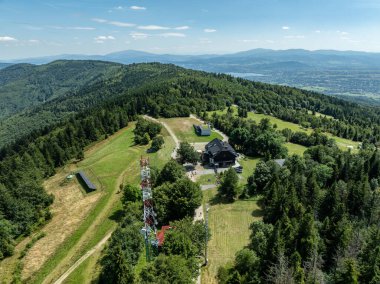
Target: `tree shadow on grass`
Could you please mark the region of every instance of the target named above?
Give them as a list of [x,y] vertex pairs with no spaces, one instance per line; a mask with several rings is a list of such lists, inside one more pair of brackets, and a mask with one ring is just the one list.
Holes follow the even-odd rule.
[[264,213],[263,209],[259,208],[254,210],[253,210],[251,215],[256,218],[262,218],[264,214]]
[[124,211],[121,209],[116,210],[118,211],[113,212],[113,213],[110,217],[109,215],[109,219],[114,221],[118,223],[120,223],[124,215]]
[[226,204],[230,204],[234,202],[235,201],[230,199],[223,196],[221,196],[218,192],[214,197],[209,200],[210,205]]

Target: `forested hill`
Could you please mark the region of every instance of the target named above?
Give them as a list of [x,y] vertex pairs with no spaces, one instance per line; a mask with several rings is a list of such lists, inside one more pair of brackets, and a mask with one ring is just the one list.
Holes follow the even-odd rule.
[[[46,65],[37,66],[24,64],[11,66],[0,71],[0,148],[36,130],[40,130],[60,122],[76,113],[85,111],[106,101],[117,97],[116,102],[125,99],[125,95],[133,92],[144,93],[144,99],[141,111],[166,117],[182,115],[186,113],[213,109],[235,103],[247,109],[274,115],[282,119],[299,123],[316,128],[321,128],[338,136],[359,141],[369,139],[373,142],[379,141],[379,109],[361,106],[330,97],[289,87],[258,83],[228,76],[189,70],[172,65],[155,63],[125,65],[96,61],[57,61]],[[311,111],[333,116],[337,120],[330,120],[307,114]],[[154,97],[154,92],[163,96],[161,103]],[[177,111],[176,104],[179,100],[181,109],[185,108],[186,112]],[[2,120],[1,117],[21,109],[24,109]],[[196,98],[204,100],[202,104],[195,104]]]
[[107,78],[116,77],[121,67],[120,64],[97,61],[56,61],[49,64],[39,66],[28,64],[19,64],[10,66],[0,70],[0,119],[8,116],[26,108],[31,106],[35,106],[62,96],[66,94],[74,92],[85,86]]
[[[1,122],[0,135],[1,146],[0,156],[0,259],[13,253],[14,239],[20,236],[31,233],[36,225],[43,223],[49,217],[48,208],[52,201],[42,187],[42,180],[55,173],[55,168],[65,165],[69,160],[82,158],[84,147],[109,135],[126,126],[129,121],[135,120],[139,114],[148,114],[155,117],[169,117],[188,116],[192,113],[202,115],[207,111],[224,109],[236,103],[239,107],[239,116],[244,116],[249,110],[268,114],[312,128],[317,128],[339,136],[365,142],[378,143],[380,139],[380,109],[362,106],[319,94],[288,87],[257,83],[229,76],[189,70],[172,65],[152,64],[114,65],[117,69],[115,75],[84,85],[78,90],[53,99],[36,107],[26,110]],[[248,134],[266,130],[265,123],[260,125],[239,118],[225,121],[222,126],[240,130],[234,137],[247,144]],[[91,62],[64,62],[69,70],[71,66],[91,64]],[[325,117],[316,113],[334,117]],[[275,138],[283,134],[276,133]],[[313,145],[321,143],[316,140]],[[23,66],[27,69],[32,66]]]

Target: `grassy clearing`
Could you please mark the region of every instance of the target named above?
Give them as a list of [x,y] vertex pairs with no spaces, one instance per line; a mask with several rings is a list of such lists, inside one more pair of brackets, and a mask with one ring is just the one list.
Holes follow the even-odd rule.
[[284,144],[288,150],[288,154],[291,155],[297,154],[298,155],[302,157],[304,152],[307,150],[307,147],[300,145],[288,142]]
[[[134,146],[133,139],[133,124],[127,128],[122,130],[110,138],[95,145],[85,153],[85,159],[77,165],[81,169],[90,169],[99,179],[104,187],[104,190],[101,198],[90,212],[77,230],[68,238],[64,242],[53,255],[34,276],[27,282],[34,283],[49,283],[57,278],[81,256],[88,250],[97,244],[107,233],[115,228],[118,216],[118,212],[121,208],[119,195],[117,193],[120,182],[138,182],[139,164],[140,155],[148,155],[154,165],[160,166],[170,158],[170,154],[174,147],[174,142],[165,130],[163,134],[166,143],[163,149],[156,153],[150,154],[145,154],[149,146]],[[91,275],[96,267],[96,261],[87,261],[80,266],[80,270],[92,272],[83,278],[91,279]],[[75,276],[76,272],[71,273]]]
[[195,132],[193,124],[199,124],[200,122],[194,118],[188,117],[183,118],[179,118],[161,119],[161,121],[164,121],[172,130],[180,141],[186,141],[190,143],[197,142],[208,142],[216,138],[223,139],[220,134],[216,133],[217,132],[212,131],[210,136],[198,136]]
[[251,157],[246,157],[246,156],[243,158],[238,160],[238,161],[243,167],[243,171],[241,175],[240,183],[241,185],[245,185],[247,182],[248,177],[252,175],[257,164],[260,160],[260,158],[256,157],[255,158]]
[[216,189],[205,191],[204,192],[203,204],[210,203],[209,218],[209,225],[211,233],[211,238],[208,245],[208,253],[209,265],[202,270],[202,283],[217,283],[215,278],[219,267],[233,260],[236,253],[238,251],[248,244],[250,232],[249,227],[252,222],[261,218],[262,214],[257,204],[257,200],[240,200],[227,204],[213,204],[213,199],[216,193]]
[[[277,129],[280,130],[287,128],[294,132],[298,131],[299,132],[304,132],[310,135],[314,130],[310,128],[304,128],[297,124],[290,122],[285,121],[269,115],[261,114],[250,112],[248,112],[248,119],[252,119],[258,123],[264,118],[269,119],[272,125],[275,124],[277,125]],[[357,152],[360,142],[358,142],[336,136],[329,133],[323,133],[330,138],[334,139],[336,142],[338,147],[342,150],[347,150],[351,147],[353,147],[353,152]],[[290,146],[286,145],[290,151],[294,149],[296,154],[300,154],[301,148],[295,150],[294,146]],[[214,111],[215,113],[220,114],[224,114],[228,111],[226,109],[222,111]],[[234,115],[237,115],[237,108],[234,106],[231,107],[234,109]],[[325,116],[325,115],[316,112],[316,116]],[[326,116],[326,117],[333,119],[332,117]],[[213,111],[208,114],[212,115]]]
[[202,185],[204,185],[215,184],[216,182],[216,178],[215,174],[208,174],[204,175],[198,176],[197,182]]
[[314,131],[313,130],[309,128],[304,128],[297,124],[279,119],[269,115],[261,114],[250,112],[248,112],[248,119],[252,119],[258,123],[264,118],[269,119],[272,125],[276,124],[278,130],[282,130],[283,129],[288,128],[294,132],[307,132],[305,133],[310,134]]

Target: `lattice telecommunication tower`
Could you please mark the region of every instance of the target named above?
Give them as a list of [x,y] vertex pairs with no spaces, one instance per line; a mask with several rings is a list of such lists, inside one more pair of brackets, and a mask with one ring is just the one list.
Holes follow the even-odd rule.
[[150,261],[152,257],[152,249],[158,247],[157,232],[156,226],[157,224],[156,217],[156,213],[154,212],[151,180],[149,163],[149,159],[141,157],[140,161],[141,175],[141,185],[143,201],[144,209],[144,226],[141,231],[144,236],[145,242],[146,253],[146,257],[147,261]]

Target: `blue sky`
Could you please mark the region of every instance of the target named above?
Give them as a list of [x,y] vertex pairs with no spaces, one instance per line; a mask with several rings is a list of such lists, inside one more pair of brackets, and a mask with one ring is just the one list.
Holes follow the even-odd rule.
[[287,49],[291,48],[353,50],[358,50],[380,52],[380,0],[201,0],[148,0],[102,1],[98,0],[36,1],[0,0],[0,59],[20,58],[60,54],[103,54],[116,51],[132,49],[158,53],[192,54],[211,53],[228,53],[257,48]]

